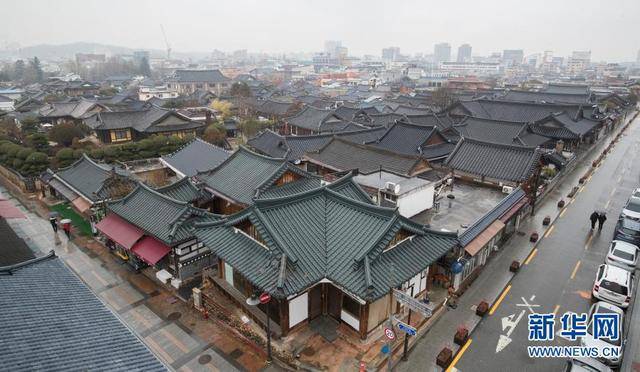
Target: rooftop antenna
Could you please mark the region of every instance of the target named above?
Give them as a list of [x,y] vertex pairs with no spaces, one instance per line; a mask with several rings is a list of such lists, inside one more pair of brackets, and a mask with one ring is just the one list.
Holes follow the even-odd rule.
[[167,60],[170,60],[171,58],[171,48],[167,38],[165,30],[162,24],[160,24],[160,26],[164,39],[166,45],[167,55]]

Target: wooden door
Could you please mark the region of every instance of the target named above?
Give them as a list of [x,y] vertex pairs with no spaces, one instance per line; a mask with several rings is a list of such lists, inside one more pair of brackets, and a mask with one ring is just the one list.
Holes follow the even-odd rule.
[[329,284],[328,286],[327,305],[327,313],[331,316],[339,320],[341,318],[342,300],[342,293],[339,289],[334,286]]
[[308,314],[309,314],[308,319],[311,320],[321,315],[322,315],[322,285],[317,285],[313,287],[308,291],[308,307],[309,305]]

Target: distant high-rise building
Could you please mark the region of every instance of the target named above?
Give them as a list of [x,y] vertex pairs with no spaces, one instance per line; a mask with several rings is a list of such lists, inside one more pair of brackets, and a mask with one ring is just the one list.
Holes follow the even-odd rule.
[[447,62],[451,61],[451,48],[450,44],[446,43],[439,43],[434,46],[434,62],[439,65],[442,62]]
[[516,66],[522,64],[524,58],[524,54],[523,50],[519,49],[521,50],[503,50],[503,52],[502,59],[504,64],[508,66]]
[[325,53],[334,58],[338,58],[339,51],[342,47],[342,42],[337,40],[329,40],[324,42],[324,53]]
[[150,55],[149,51],[143,50],[133,51],[133,59],[134,63],[138,64],[142,62],[143,58],[147,60],[147,63],[150,59]]
[[393,61],[397,60],[400,54],[400,48],[398,47],[390,47],[386,48],[382,48],[382,59],[385,61]]
[[573,74],[581,72],[590,66],[591,51],[574,51],[569,59],[567,64],[567,68],[568,72]]
[[471,62],[472,60],[472,46],[469,44],[463,44],[459,46],[458,51],[457,58],[457,62]]

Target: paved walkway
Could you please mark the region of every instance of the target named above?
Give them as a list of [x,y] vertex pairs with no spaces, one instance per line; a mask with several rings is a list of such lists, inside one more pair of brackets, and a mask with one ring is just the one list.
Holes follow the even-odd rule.
[[[56,253],[94,292],[118,316],[143,340],[148,347],[172,369],[178,371],[258,371],[264,368],[264,357],[254,352],[231,334],[216,327],[215,323],[204,319],[195,311],[141,273],[136,273],[130,266],[115,258],[105,247],[91,239],[78,238],[81,248],[73,242],[68,242],[63,233],[58,234],[62,244],[56,246],[52,229],[48,221],[28,210],[2,186],[0,192],[24,212],[27,218],[8,220],[15,232],[37,253],[46,253],[55,248]],[[29,207],[34,210],[38,207],[35,201]]]
[[[407,362],[399,362],[395,368],[400,371],[442,371],[435,363],[437,355],[445,346],[451,348],[455,354],[460,347],[453,343],[453,337],[458,327],[464,325],[472,332],[482,319],[475,314],[476,305],[482,301],[493,304],[506,286],[515,275],[508,270],[513,259],[525,264],[528,257],[543,238],[547,228],[541,224],[546,215],[551,217],[552,223],[564,210],[557,207],[557,202],[562,198],[569,204],[572,200],[567,196],[573,187],[578,185],[578,181],[591,166],[592,162],[610,142],[623,125],[620,125],[612,135],[600,141],[590,153],[577,164],[573,171],[566,175],[556,187],[540,203],[536,208],[535,215],[522,221],[518,231],[498,252],[494,252],[481,273],[466,291],[459,299],[457,310],[448,309],[414,347]],[[540,237],[537,243],[529,243],[529,236],[534,231],[539,233]]]

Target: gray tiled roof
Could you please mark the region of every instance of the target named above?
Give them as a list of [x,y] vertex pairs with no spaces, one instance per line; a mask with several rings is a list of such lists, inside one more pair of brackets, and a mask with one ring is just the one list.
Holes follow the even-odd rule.
[[471,117],[465,117],[459,124],[454,127],[463,137],[488,142],[519,146],[536,147],[548,141],[549,138],[532,133],[528,129],[528,124],[520,122],[515,122],[486,119]]
[[540,159],[541,153],[537,148],[499,144],[463,138],[459,142],[454,150],[445,161],[445,165],[455,171],[463,171],[474,175],[488,177],[500,180],[519,182],[527,180],[533,173]]
[[328,109],[319,109],[312,106],[306,106],[299,112],[285,120],[291,125],[321,133],[328,132],[343,131],[345,126],[346,126],[350,123],[350,119],[343,118],[337,115],[334,110]]
[[[314,177],[302,178],[298,180],[281,185],[273,185],[258,193],[256,199],[267,199],[280,198],[309,191],[318,188],[322,186],[322,176]],[[371,199],[365,191],[356,183],[352,181],[353,175],[349,174],[327,185],[328,188],[338,193],[359,201],[367,203],[372,203]]]
[[81,193],[84,197],[94,202],[102,198],[97,194],[103,186],[104,182],[111,176],[112,169],[114,169],[119,176],[129,177],[129,173],[121,168],[113,168],[108,165],[96,162],[91,159],[84,153],[82,157],[68,167],[59,169],[55,173],[55,177],[61,180],[75,191]]
[[507,101],[533,102],[548,103],[573,104],[588,104],[590,95],[586,93],[580,94],[567,94],[543,92],[519,91],[512,91],[514,90],[503,93],[505,94],[499,96],[499,99]]
[[317,150],[331,141],[334,136],[346,139],[352,142],[359,143],[369,142],[375,140],[386,131],[386,127],[377,127],[369,129],[360,129],[353,131],[348,131],[332,134],[328,134],[301,136],[284,136],[268,130],[263,131],[256,136],[250,139],[247,144],[256,150],[273,157],[285,157],[290,161],[301,159],[305,152]]
[[28,371],[162,371],[168,370],[126,326],[64,265],[59,258],[54,256],[30,261],[11,271],[11,275],[0,275],[0,352],[3,361],[0,369],[13,372]]
[[230,79],[226,77],[218,70],[176,70],[174,76],[171,80],[181,82],[192,82],[215,83],[224,83],[229,81]]
[[162,160],[188,177],[195,175],[199,171],[205,171],[215,168],[232,155],[227,151],[198,138],[196,138],[191,141],[172,153],[167,155],[162,156]]
[[530,127],[533,132],[537,134],[551,138],[569,140],[581,138],[599,126],[599,122],[594,120],[586,119],[582,118],[575,120],[564,112],[563,113],[551,115],[531,125]]
[[589,86],[585,85],[573,84],[549,84],[544,90],[544,92],[558,94],[585,94],[589,92]]
[[338,137],[334,137],[330,142],[321,148],[315,151],[305,153],[304,159],[327,167],[337,171],[341,171],[358,169],[359,173],[368,174],[382,169],[403,175],[414,175],[423,159],[416,155],[405,155],[399,154],[372,146],[353,143]]
[[153,133],[193,129],[201,128],[205,125],[204,123],[193,121],[173,111],[161,108],[152,105],[140,110],[130,111],[104,112],[98,113],[85,120],[86,124],[91,128],[95,130],[103,130],[132,128],[139,132]]
[[[302,194],[280,199],[259,200],[251,207],[224,220],[207,224],[197,225],[195,235],[222,258],[258,287],[280,297],[299,293],[325,278],[358,297],[372,301],[385,295],[389,289],[389,284],[394,287],[414,276],[444,255],[457,244],[456,234],[432,231],[401,216],[396,210],[363,203],[337,193],[325,186]],[[253,224],[264,242],[264,246],[244,234],[235,233],[234,225],[247,220]],[[414,236],[385,251],[389,243],[402,228]],[[279,277],[281,262],[285,262],[284,277]],[[395,265],[395,274],[393,278],[388,277],[391,265]]]
[[[390,126],[385,134],[381,136],[378,140],[369,144],[375,147],[388,150],[396,153],[408,155],[419,155],[429,160],[446,157],[455,147],[455,143],[448,143],[445,137],[440,134],[437,127],[411,124],[402,121],[398,121]],[[441,136],[443,143],[428,145],[426,141],[435,136]]]
[[591,108],[580,105],[556,104],[549,104],[525,102],[517,102],[481,99],[479,100],[460,102],[453,107],[460,107],[465,111],[467,115],[480,118],[518,122],[533,122],[544,118],[554,113],[559,113],[564,111],[575,117],[581,110],[585,111],[585,116],[591,115]]
[[82,99],[74,102],[68,102],[50,103],[41,108],[38,112],[40,116],[53,118],[60,117],[72,117],[76,119],[83,119],[91,115],[93,110],[96,106],[104,108],[104,106],[93,101],[92,101]]

